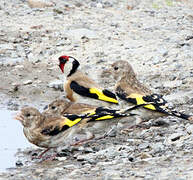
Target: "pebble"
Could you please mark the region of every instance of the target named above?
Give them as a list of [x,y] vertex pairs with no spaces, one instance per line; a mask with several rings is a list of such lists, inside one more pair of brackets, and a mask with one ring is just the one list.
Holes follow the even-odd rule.
[[64,166],[63,167],[63,168],[72,169],[76,169],[78,167],[73,164],[69,164]]
[[75,175],[75,177],[82,174],[83,173],[80,169],[76,169],[72,171],[69,175],[69,176],[74,177]]
[[164,146],[162,142],[157,142],[159,143],[153,143],[151,146],[154,152],[154,153],[158,153],[163,151],[164,150]]
[[59,90],[63,91],[63,86],[64,82],[60,80],[55,80],[51,82],[48,84],[48,87],[53,88],[57,90]]
[[68,158],[66,157],[58,157],[56,158],[60,161],[64,161]]
[[91,164],[97,163],[96,162],[93,158],[92,160],[92,155],[78,155],[77,157],[77,161],[86,161]]
[[182,81],[180,80],[177,80],[173,81],[167,81],[163,83],[163,86],[168,88],[172,88],[181,86],[182,85]]
[[193,124],[190,125],[189,123],[186,128],[187,132],[190,134],[192,134],[193,132]]
[[32,8],[41,8],[50,7],[54,5],[53,3],[43,0],[27,0],[28,5]]
[[149,143],[143,143],[139,145],[139,149],[143,150],[144,149],[148,148],[149,147]]
[[172,142],[178,141],[184,134],[179,132],[180,133],[175,133],[169,136],[169,140]]
[[84,37],[85,39],[85,37],[89,39],[98,39],[98,37],[97,32],[94,31],[89,29],[83,28],[79,28],[81,29],[75,29],[69,30],[65,32],[64,32],[66,36],[70,37],[71,38],[75,39],[79,41]]
[[33,83],[33,81],[31,80],[27,80],[23,82],[23,85],[28,85]]
[[19,159],[16,163],[16,166],[19,167],[23,166],[23,164]]

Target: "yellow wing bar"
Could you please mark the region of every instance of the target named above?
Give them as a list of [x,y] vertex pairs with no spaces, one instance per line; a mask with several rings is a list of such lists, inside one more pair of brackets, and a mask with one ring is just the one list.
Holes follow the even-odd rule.
[[146,102],[143,98],[144,96],[143,95],[135,94],[134,93],[132,94],[126,98],[131,98],[136,100],[136,104],[138,105],[143,104],[149,104],[144,106],[144,107],[148,109],[155,110],[156,110],[155,106],[151,104],[148,103],[150,102]]
[[114,103],[118,104],[118,101],[114,98],[108,96],[103,93],[105,92],[101,90],[96,88],[91,88],[89,89],[90,93],[95,94],[97,95],[99,100],[101,100]]
[[113,93],[105,89],[103,90],[96,88],[91,88],[85,87],[79,84],[75,81],[73,81],[70,83],[70,87],[73,91],[82,96],[88,97],[100,100],[109,102],[113,103],[118,104],[118,102],[116,98],[116,95]]
[[62,126],[66,125],[70,127],[71,127],[75,125],[81,121],[82,119],[83,118],[78,118],[74,120],[73,121],[65,117],[64,120],[65,121],[61,121],[60,126],[60,127],[64,127]]

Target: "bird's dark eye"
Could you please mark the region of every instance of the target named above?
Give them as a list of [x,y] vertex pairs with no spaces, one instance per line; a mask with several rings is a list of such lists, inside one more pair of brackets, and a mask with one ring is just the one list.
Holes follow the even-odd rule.
[[26,117],[30,117],[31,115],[32,114],[29,113],[25,114]]
[[119,68],[118,67],[114,67],[114,70],[118,70]]
[[54,110],[56,107],[57,106],[53,106],[50,108]]

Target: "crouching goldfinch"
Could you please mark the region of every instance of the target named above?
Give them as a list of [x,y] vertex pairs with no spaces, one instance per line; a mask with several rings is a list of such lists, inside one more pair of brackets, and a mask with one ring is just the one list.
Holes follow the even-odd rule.
[[[94,138],[97,133],[105,132],[105,128],[109,128],[113,124],[117,122],[113,120],[123,117],[131,116],[134,114],[120,112],[122,111],[108,109],[108,108],[88,106],[81,112],[76,110],[77,114],[70,114],[71,111],[66,111],[69,113],[50,114],[49,107],[51,107],[51,112],[53,111],[52,106],[55,102],[50,106],[48,106],[48,109],[41,114],[36,108],[31,107],[27,107],[23,108],[19,114],[14,118],[21,122],[23,126],[23,131],[28,141],[40,147],[49,149],[54,148],[65,145],[74,145],[78,142],[73,143],[74,137],[82,131],[90,135],[90,136],[78,141],[83,142],[88,140]],[[137,106],[133,106],[135,107],[125,110],[129,111],[139,107]],[[65,102],[61,103],[58,104],[65,104]],[[75,113],[74,109],[72,113]],[[40,155],[42,156],[44,152]],[[57,112],[61,112],[60,110]]]

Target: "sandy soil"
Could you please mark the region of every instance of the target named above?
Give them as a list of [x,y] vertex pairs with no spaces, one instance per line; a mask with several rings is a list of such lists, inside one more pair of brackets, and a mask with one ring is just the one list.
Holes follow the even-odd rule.
[[[58,57],[64,54],[76,57],[80,62],[84,71],[106,88],[112,89],[114,81],[100,73],[112,62],[122,59],[127,60],[131,63],[138,75],[139,79],[156,92],[164,95],[176,108],[189,114],[193,114],[193,7],[191,0],[182,1],[168,0],[163,1],[157,0],[139,1],[141,0],[121,1],[115,0],[111,1],[79,0],[66,1],[20,0],[0,0],[0,11],[0,87],[1,107],[5,107],[11,110],[18,110],[24,105],[31,105],[40,109],[53,100],[65,95],[61,88],[63,77],[58,67]],[[192,165],[193,124],[179,119],[170,117],[161,119],[168,123],[170,127],[153,127],[144,130],[138,129],[125,135],[118,132],[117,136],[70,149],[64,149],[62,156],[51,162],[43,162],[31,161],[31,155],[37,150],[32,148],[22,150],[17,154],[21,159],[21,164],[5,172],[0,174],[0,179],[66,179],[121,179],[193,179]],[[172,141],[175,136],[178,140]]]

